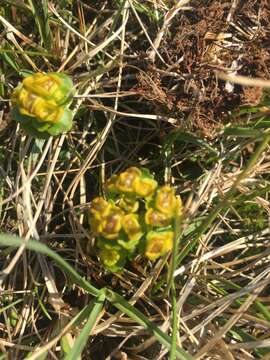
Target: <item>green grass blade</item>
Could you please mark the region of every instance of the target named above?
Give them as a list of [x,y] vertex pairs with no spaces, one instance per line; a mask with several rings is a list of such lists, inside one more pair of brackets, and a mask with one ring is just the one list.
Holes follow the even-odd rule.
[[98,298],[93,300],[91,304],[91,311],[88,319],[86,323],[78,337],[75,342],[70,352],[67,356],[65,356],[64,360],[69,360],[78,359],[88,341],[89,337],[89,335],[94,326],[101,311],[104,303],[105,298],[105,294],[103,292]]
[[169,149],[174,143],[178,142],[182,142],[192,144],[202,148],[204,148],[213,153],[217,155],[218,153],[216,149],[209,145],[209,143],[187,132],[179,131],[172,133],[166,137],[166,140],[164,144],[163,151],[165,151]]
[[227,127],[229,128],[225,128],[223,134],[226,136],[246,137],[260,137],[262,134],[263,133],[259,130],[254,129],[251,127]]
[[[53,259],[60,267],[64,271],[68,274],[73,281],[94,296],[98,296],[100,294],[100,290],[96,288],[78,274],[64,259],[55,252],[48,247],[46,245],[34,240],[29,240],[26,244],[26,248],[46,255]],[[6,246],[19,247],[25,241],[18,237],[5,234],[0,234],[0,246]]]
[[9,309],[9,308],[14,306],[23,301],[23,299],[19,299],[17,300],[12,303],[5,306],[0,309],[0,314],[5,311]]
[[49,24],[48,9],[48,4],[47,0],[43,0],[39,1],[35,0],[28,0],[32,13],[36,23],[43,43],[45,48],[48,50],[52,49],[51,48],[51,38],[52,40],[51,32]]
[[177,343],[178,323],[177,304],[175,285],[174,281],[173,281],[171,289],[172,309],[172,343],[171,347],[169,360],[175,360],[177,357]]

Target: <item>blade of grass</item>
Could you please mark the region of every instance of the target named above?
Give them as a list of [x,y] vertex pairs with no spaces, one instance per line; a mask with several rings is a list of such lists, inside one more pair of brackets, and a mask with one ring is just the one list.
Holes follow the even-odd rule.
[[24,50],[8,49],[0,49],[0,54],[8,53],[13,54],[13,53],[20,54],[26,54],[30,56],[37,56],[54,57],[55,59],[55,55],[44,51],[45,52],[38,51]]
[[169,360],[175,360],[177,356],[176,348],[177,346],[178,321],[177,306],[176,291],[174,279],[173,275],[175,270],[176,270],[177,264],[178,251],[179,247],[180,237],[182,235],[181,226],[181,220],[178,216],[174,221],[174,241],[172,253],[171,258],[169,274],[168,279],[168,284],[166,289],[164,293],[166,297],[170,292],[172,304],[172,344],[169,357]]
[[260,137],[262,134],[260,130],[258,130],[254,129],[249,126],[250,127],[229,127],[224,129],[223,135],[228,136],[247,137]]
[[204,148],[213,153],[217,155],[218,155],[218,151],[209,145],[209,143],[189,133],[181,131],[177,131],[167,136],[163,147],[163,151],[167,151],[175,142],[181,142],[193,144],[202,148]]
[[8,305],[1,308],[0,310],[0,314],[5,311],[9,309],[9,308],[14,306],[23,301],[23,299],[19,299],[13,302],[14,303],[8,304]]
[[[55,260],[62,270],[68,274],[73,281],[94,296],[99,296],[101,291],[93,286],[86,280],[79,275],[64,259],[55,252],[48,247],[46,245],[34,240],[30,240],[26,242],[26,248],[46,255]],[[21,238],[5,234],[0,234],[0,246],[7,246],[18,247],[26,241]]]
[[102,293],[98,298],[93,300],[91,304],[91,311],[89,315],[89,317],[86,323],[78,337],[75,342],[70,352],[67,356],[65,356],[64,360],[69,360],[78,359],[87,343],[89,336],[89,335],[95,324],[102,309],[104,302],[105,298],[105,294]]
[[[36,349],[35,351],[28,354],[27,359],[32,360],[37,360],[44,356],[44,354],[47,354],[48,350],[64,337],[68,332],[69,331],[74,328],[81,325],[82,322],[89,317],[92,310],[92,302],[86,306],[74,317],[72,319],[68,324],[63,327],[63,323],[59,323],[57,322],[55,327],[52,333],[49,341],[40,348]],[[100,293],[100,294],[104,294],[104,293],[103,289]]]
[[170,353],[169,360],[175,360],[177,357],[177,343],[178,323],[177,304],[177,303],[175,284],[173,280],[171,287],[171,291],[172,309],[172,342],[171,349]]
[[48,9],[48,4],[47,0],[38,1],[34,0],[28,0],[29,5],[30,7],[37,26],[43,43],[46,49],[49,50],[51,49],[51,32],[49,24]]

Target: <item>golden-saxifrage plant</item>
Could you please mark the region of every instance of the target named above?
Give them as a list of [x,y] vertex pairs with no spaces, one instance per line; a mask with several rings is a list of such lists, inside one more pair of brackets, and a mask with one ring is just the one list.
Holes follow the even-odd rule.
[[64,73],[37,73],[28,76],[23,80],[21,84],[16,87],[11,96],[12,103],[13,107],[11,115],[13,119],[20,123],[25,132],[37,138],[47,138],[50,136],[56,136],[70,130],[72,126],[73,115],[69,107],[73,94],[73,84],[71,79]]
[[175,235],[175,222],[180,220],[182,216],[182,205],[180,197],[176,196],[173,188],[169,186],[160,186],[147,169],[143,168],[131,167],[118,175],[113,175],[108,181],[106,185],[106,199],[102,197],[97,197],[91,202],[89,215],[90,226],[92,231],[97,238],[98,255],[104,267],[113,272],[121,270],[124,266],[127,260],[131,260],[138,254],[144,254],[149,260],[154,260],[165,254],[172,249]]

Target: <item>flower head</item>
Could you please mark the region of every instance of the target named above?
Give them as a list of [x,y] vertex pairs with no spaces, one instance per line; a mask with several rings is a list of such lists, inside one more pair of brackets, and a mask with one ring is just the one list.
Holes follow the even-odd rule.
[[111,208],[111,204],[101,197],[97,197],[91,202],[90,207],[90,213],[94,215],[96,219],[100,220],[108,215]]
[[148,225],[155,227],[164,227],[168,226],[171,222],[171,217],[169,217],[157,210],[152,208],[150,208],[146,211],[145,216],[145,223]]
[[127,235],[129,240],[135,240],[135,241],[139,240],[142,236],[143,234],[141,226],[139,222],[138,215],[134,214],[128,214],[124,216],[122,224],[124,230]]
[[131,260],[139,253],[144,254],[149,260],[154,260],[170,251],[173,246],[173,241],[175,234],[175,221],[179,221],[182,214],[182,204],[180,198],[175,195],[174,189],[168,186],[163,186],[159,187],[157,182],[150,173],[148,169],[142,168],[131,167],[118,175],[113,175],[106,184],[107,195],[109,200],[99,197],[93,200],[90,207],[90,222],[92,229],[98,236],[97,245],[100,252],[99,256],[104,266],[111,271],[119,271],[127,259]]
[[11,96],[13,107],[12,115],[15,120],[21,123],[23,128],[30,133],[34,135],[42,135],[42,133],[47,133],[47,135],[57,135],[62,132],[69,130],[72,124],[72,114],[67,105],[72,96],[73,86],[71,79],[67,75],[59,73],[49,73],[45,74],[41,73],[37,73],[25,78],[22,82],[13,92]]
[[110,212],[104,219],[101,224],[102,224],[102,230],[101,235],[108,239],[115,239],[117,238],[122,227],[123,214],[121,210],[116,208],[111,208]]
[[136,178],[134,182],[133,187],[135,192],[138,196],[146,198],[151,196],[155,191],[158,185],[158,184],[154,179],[146,177],[141,177],[143,178]]
[[163,186],[158,190],[155,201],[155,208],[169,218],[171,218],[180,214],[182,206],[180,199],[175,196],[175,194],[174,189],[168,186]]
[[90,224],[93,232],[97,234],[102,236],[107,239],[117,239],[119,232],[122,228],[123,212],[120,208],[113,203],[108,202],[101,197],[97,197],[91,202],[90,209]]
[[124,172],[123,172],[119,175],[117,180],[116,183],[117,190],[120,192],[127,193],[133,193],[134,191],[133,185],[135,180],[136,179],[137,179],[141,176],[141,172],[138,168],[134,167],[130,167]]
[[154,260],[161,256],[165,254],[172,249],[173,244],[174,232],[172,231],[167,231],[159,232],[155,231],[151,231],[147,234],[146,239],[146,241],[145,256],[151,260]]

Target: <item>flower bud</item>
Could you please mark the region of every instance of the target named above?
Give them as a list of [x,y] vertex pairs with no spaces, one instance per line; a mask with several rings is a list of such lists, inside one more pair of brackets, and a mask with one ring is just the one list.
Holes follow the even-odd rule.
[[118,176],[115,174],[111,176],[107,181],[105,185],[106,192],[111,193],[117,193],[118,189],[117,188],[116,183],[118,179]]
[[116,264],[120,258],[120,254],[115,250],[109,249],[102,249],[101,251],[100,249],[99,255],[101,259],[105,266],[111,267],[112,266]]
[[166,231],[160,232],[154,231],[150,231],[147,235],[146,237],[146,241],[145,256],[151,260],[154,260],[161,256],[162,256],[172,249],[173,245],[174,232],[172,231]]
[[148,225],[155,227],[164,227],[170,225],[171,221],[171,217],[169,217],[159,211],[156,210],[152,208],[150,208],[146,211],[145,218],[145,223]]
[[156,189],[158,185],[156,181],[154,179],[145,177],[143,178],[137,178],[134,180],[133,187],[136,194],[137,195],[145,198],[149,197],[153,194]]
[[119,207],[121,207],[124,211],[129,213],[133,213],[137,212],[137,211],[139,207],[139,203],[136,199],[136,198],[125,196],[123,196],[120,201],[119,203]]
[[129,240],[136,241],[137,241],[142,237],[143,233],[141,227],[140,223],[139,225],[138,215],[132,214],[128,214],[123,217],[123,223],[122,221],[123,228],[125,232],[128,236]]
[[158,190],[155,201],[155,208],[169,218],[176,216],[181,214],[182,206],[180,198],[177,198],[175,195],[174,189],[168,186],[163,186]]
[[116,186],[118,190],[119,191],[125,193],[132,193],[134,192],[133,185],[134,181],[141,176],[141,172],[138,168],[134,167],[131,167],[126,170],[126,171],[121,173],[118,178],[116,182]]

